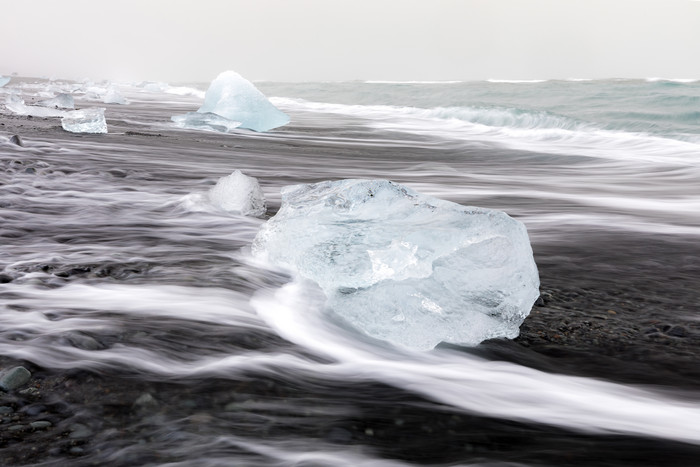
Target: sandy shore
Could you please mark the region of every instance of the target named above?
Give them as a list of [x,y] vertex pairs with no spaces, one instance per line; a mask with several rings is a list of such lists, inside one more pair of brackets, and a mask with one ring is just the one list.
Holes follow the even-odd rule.
[[[466,351],[495,360],[507,360],[549,372],[594,377],[628,384],[643,385],[696,398],[700,387],[700,322],[697,318],[700,299],[697,279],[700,275],[700,244],[682,237],[597,231],[546,243],[532,244],[541,275],[542,296],[521,328],[521,336],[512,341],[496,340]],[[48,465],[91,465],[91,455],[109,439],[114,450],[109,465],[140,465],[179,460],[174,458],[130,458],[128,447],[141,441],[139,428],[159,423],[158,413],[191,418],[192,428],[205,433],[218,428],[215,414],[230,401],[230,382],[217,380],[157,382],[136,380],[133,375],[110,372],[60,371],[42,367],[39,362],[20,361],[0,356],[0,370],[24,365],[32,374],[30,381],[15,390],[0,393],[0,447],[3,465],[26,465],[49,461]],[[374,399],[406,402],[376,406],[352,395],[358,415],[325,427],[249,427],[246,436],[268,437],[285,430],[344,445],[362,443],[376,446],[383,456],[427,463],[496,459],[552,465],[696,465],[700,447],[671,442],[624,437],[612,438],[574,433],[545,426],[530,425],[435,410],[435,406],[420,408],[425,401],[396,389],[379,386],[361,390],[371,392]],[[306,156],[323,149],[269,140],[264,150],[259,150],[260,139],[207,136],[186,142],[175,135],[163,139],[163,146],[173,150],[187,143],[187,150],[204,152],[217,145],[235,145],[241,152],[270,154],[279,149]],[[8,137],[17,133],[24,139],[76,138],[61,131],[56,119],[3,116],[0,133]],[[295,398],[328,397],[309,388],[300,389],[278,380],[258,376],[235,387],[237,392],[258,398],[285,397],[294,405]],[[110,142],[128,145],[159,138],[157,133],[124,129],[120,135],[110,135]],[[381,422],[398,414],[408,421],[408,427],[392,429]],[[339,394],[350,394],[359,388],[338,388]],[[430,433],[420,438],[414,433]]]

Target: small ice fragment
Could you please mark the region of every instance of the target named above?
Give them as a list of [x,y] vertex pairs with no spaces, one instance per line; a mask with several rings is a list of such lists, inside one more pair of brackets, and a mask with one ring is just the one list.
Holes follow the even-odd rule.
[[263,192],[256,178],[247,176],[239,170],[235,170],[232,174],[225,177],[220,178],[216,185],[208,191],[208,198],[211,204],[225,211],[241,214],[247,216],[259,217],[264,215],[267,209],[265,197]]
[[141,85],[145,91],[149,92],[160,93],[165,91],[169,86],[167,83],[159,82],[145,82],[141,84]]
[[213,80],[206,92],[204,103],[197,112],[181,116],[173,117],[173,120],[190,128],[200,128],[201,122],[197,118],[196,113],[206,114],[206,113],[215,114],[222,118],[235,122],[240,122],[239,127],[261,132],[266,131],[285,125],[289,122],[289,117],[278,109],[250,82],[233,71],[225,71]]
[[208,113],[190,112],[184,115],[172,116],[171,120],[176,123],[179,127],[184,128],[215,131],[222,132],[228,132],[233,129],[240,127],[241,122],[230,120],[213,113]]
[[11,79],[10,77],[6,77],[0,76],[0,87],[2,87],[9,83],[9,82]]
[[46,107],[54,108],[59,109],[75,109],[74,98],[69,94],[63,93],[59,93],[56,97],[38,102],[38,105]]
[[412,349],[428,350],[443,342],[465,345],[476,345],[486,339],[500,337],[515,338],[519,332],[519,327],[539,295],[539,276],[526,230],[523,224],[500,211],[464,206],[417,193],[409,188],[384,180],[343,180],[282,188],[282,205],[278,213],[261,228],[252,245],[253,254],[290,269],[302,277],[315,281],[326,294],[328,309],[347,323],[370,336]]
[[75,133],[93,133],[91,134],[107,133],[107,127],[104,115],[105,108],[89,108],[67,112],[61,121],[62,126],[64,130]]
[[108,104],[116,104],[123,105],[127,104],[127,100],[113,87],[109,87],[106,92],[103,99],[103,103]]

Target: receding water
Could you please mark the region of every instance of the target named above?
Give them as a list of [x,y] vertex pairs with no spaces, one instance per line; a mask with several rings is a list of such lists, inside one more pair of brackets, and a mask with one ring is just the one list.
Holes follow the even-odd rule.
[[[487,352],[444,346],[430,352],[404,351],[362,336],[323,315],[320,292],[253,258],[248,248],[264,220],[216,211],[188,211],[182,198],[207,191],[219,179],[237,169],[260,180],[272,214],[279,208],[281,186],[341,178],[388,178],[423,193],[464,204],[501,209],[526,224],[541,272],[543,288],[587,290],[590,294],[628,292],[645,306],[655,300],[666,300],[651,316],[683,325],[689,339],[669,346],[695,345],[700,296],[691,286],[697,273],[697,246],[700,237],[700,83],[628,81],[524,83],[260,83],[260,88],[293,120],[289,125],[265,134],[242,131],[226,134],[177,129],[169,117],[198,108],[203,88],[161,88],[157,93],[132,84],[119,87],[129,105],[107,105],[108,135],[74,135],[61,131],[59,120],[18,117],[5,110],[0,131],[0,274],[0,354],[82,381],[96,381],[81,403],[68,393],[45,394],[44,404],[68,404],[71,422],[87,425],[92,435],[70,465],[371,465],[574,465],[578,461],[595,465],[652,464],[665,456],[687,466],[700,445],[700,407],[697,402],[698,379],[681,386],[650,374],[642,385],[597,374],[596,365],[572,371],[564,360],[549,360],[549,370],[518,361],[531,350],[513,347],[514,358],[495,358]],[[72,88],[78,107],[104,106],[78,84],[30,81],[9,83],[0,93],[21,93],[27,103],[45,98],[48,92]],[[69,465],[58,451],[42,459],[43,465]],[[133,400],[114,400],[117,389],[99,391],[111,381]],[[11,143],[11,135],[20,134],[25,146]],[[632,342],[645,340],[643,333],[626,337]],[[589,349],[588,360],[601,358]],[[605,303],[602,312],[620,304]]]

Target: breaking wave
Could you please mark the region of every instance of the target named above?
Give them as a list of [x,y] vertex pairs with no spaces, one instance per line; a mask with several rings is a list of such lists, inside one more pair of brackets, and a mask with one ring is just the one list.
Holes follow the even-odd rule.
[[[273,98],[275,105],[295,111],[341,114],[365,120],[365,125],[382,130],[394,131],[467,142],[487,142],[509,148],[540,152],[550,154],[572,154],[598,158],[641,162],[686,165],[700,165],[700,146],[697,135],[664,135],[608,128],[548,111],[501,107],[472,106],[422,108],[416,107],[381,105],[352,105],[314,102],[296,98]],[[695,114],[691,114],[682,118],[693,119]]]

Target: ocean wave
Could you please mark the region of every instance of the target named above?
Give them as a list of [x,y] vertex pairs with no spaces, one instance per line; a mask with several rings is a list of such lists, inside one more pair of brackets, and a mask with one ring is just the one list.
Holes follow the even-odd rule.
[[384,120],[389,117],[397,117],[416,118],[441,121],[459,121],[493,127],[575,129],[586,128],[587,124],[545,111],[533,111],[514,108],[488,107],[438,107],[427,109],[420,108],[384,105],[352,105],[312,102],[301,99],[282,98],[278,97],[273,99],[276,104],[300,109],[322,112],[346,114],[361,117],[375,118]]
[[363,82],[366,84],[429,84],[457,84],[462,83],[465,81],[455,80],[427,80],[425,81],[417,80],[399,81],[385,80],[367,80]]
[[498,107],[440,107],[426,108],[384,105],[353,105],[313,102],[302,99],[277,97],[272,99],[276,106],[298,111],[341,114],[366,120],[367,126],[387,131],[394,131],[461,141],[492,143],[510,148],[554,154],[567,154],[609,159],[668,164],[699,165],[700,146],[687,135],[655,135],[647,132],[622,129],[609,129],[587,122],[541,110]]
[[700,81],[700,79],[694,78],[669,78],[651,77],[645,79],[646,82],[653,83],[663,82],[684,84],[691,83],[696,83]]
[[516,80],[510,79],[488,79],[487,82],[493,83],[516,84],[539,83],[543,83],[549,81],[545,79]]

